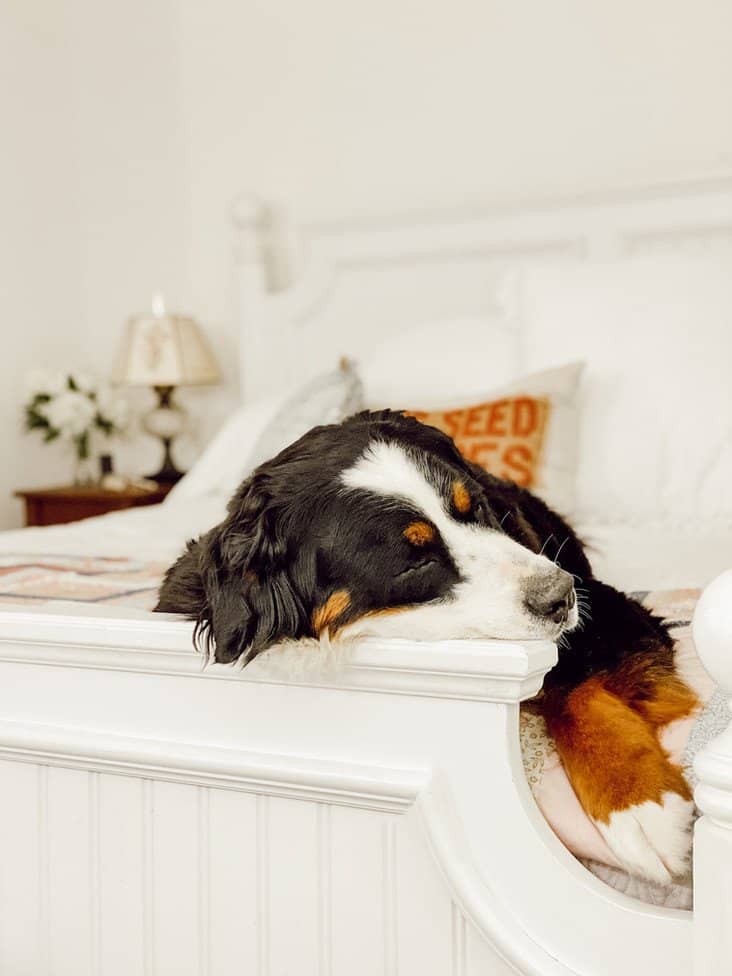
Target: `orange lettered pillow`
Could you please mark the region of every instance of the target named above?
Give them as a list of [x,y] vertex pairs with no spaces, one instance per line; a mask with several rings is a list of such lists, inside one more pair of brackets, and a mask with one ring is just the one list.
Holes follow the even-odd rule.
[[552,406],[549,398],[524,395],[511,395],[477,404],[448,410],[405,411],[411,416],[448,434],[465,457],[499,478],[510,480],[528,489],[537,486],[546,431]]

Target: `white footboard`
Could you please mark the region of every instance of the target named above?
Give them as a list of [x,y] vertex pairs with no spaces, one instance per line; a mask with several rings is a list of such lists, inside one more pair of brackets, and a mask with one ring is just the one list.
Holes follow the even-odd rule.
[[[556,652],[547,643],[461,642],[445,643],[363,642],[339,672],[317,680],[263,680],[216,665],[202,673],[187,624],[162,616],[4,612],[0,614],[0,972],[14,976],[57,973],[285,976],[431,976],[490,974],[626,976],[687,976],[692,970],[691,914],[647,908],[603,886],[567,853],[540,816],[524,778],[518,742],[518,702],[536,692]],[[711,912],[707,894],[699,897],[703,911]],[[710,866],[701,871],[712,893]],[[726,857],[732,849],[724,827]],[[713,839],[711,858],[723,842]]]

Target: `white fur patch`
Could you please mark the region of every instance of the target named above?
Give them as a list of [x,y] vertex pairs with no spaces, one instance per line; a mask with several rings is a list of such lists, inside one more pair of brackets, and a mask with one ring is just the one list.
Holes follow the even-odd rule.
[[[342,636],[387,636],[429,640],[452,638],[490,637],[508,639],[557,638],[565,627],[539,619],[528,611],[524,603],[525,583],[533,577],[556,572],[555,564],[545,557],[533,553],[496,529],[456,521],[446,509],[442,494],[430,483],[415,461],[397,444],[385,442],[372,443],[354,466],[344,472],[341,478],[344,488],[363,490],[385,497],[403,499],[412,505],[437,527],[462,578],[448,599],[408,608],[398,614],[366,616],[345,627]],[[578,623],[576,606],[567,621],[570,628]]]
[[345,641],[331,641],[325,631],[319,639],[302,638],[296,641],[287,641],[271,646],[251,660],[246,667],[247,676],[256,678],[307,682],[319,680],[338,681],[350,659],[353,642]]
[[691,832],[694,804],[673,792],[666,792],[660,804],[649,801],[612,813],[607,824],[596,821],[596,825],[613,852],[628,872],[661,884],[669,884],[673,878],[688,874],[691,851]]

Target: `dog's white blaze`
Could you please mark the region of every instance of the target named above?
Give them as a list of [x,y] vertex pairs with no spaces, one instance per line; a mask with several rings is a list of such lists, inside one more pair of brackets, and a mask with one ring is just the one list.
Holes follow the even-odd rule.
[[673,792],[666,792],[660,804],[649,801],[612,813],[608,823],[595,822],[598,829],[622,865],[630,872],[661,884],[669,884],[673,878],[688,873],[691,850],[691,832],[694,804]]
[[[524,584],[530,577],[555,571],[555,565],[545,557],[534,554],[501,532],[478,525],[459,522],[446,511],[442,496],[428,480],[413,459],[397,444],[377,441],[369,447],[354,465],[340,476],[344,487],[369,491],[380,496],[403,499],[420,511],[437,527],[463,579],[454,589],[450,599],[409,608],[398,614],[366,616],[343,629],[343,636],[369,635],[406,637],[429,640],[466,637],[488,637],[516,639],[557,637],[560,627],[547,625],[528,612],[524,604]],[[577,622],[570,617],[570,626]]]

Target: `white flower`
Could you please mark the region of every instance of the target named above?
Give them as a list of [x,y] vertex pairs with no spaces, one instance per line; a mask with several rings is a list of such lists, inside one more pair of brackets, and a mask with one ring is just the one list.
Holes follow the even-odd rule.
[[88,394],[94,393],[96,391],[98,384],[95,376],[90,372],[83,371],[81,372],[72,374],[73,380],[78,390],[83,393]]
[[30,371],[26,376],[24,385],[27,398],[31,399],[40,394],[55,396],[67,390],[68,386],[67,373],[42,367]]
[[39,410],[47,419],[52,428],[59,430],[62,438],[71,439],[82,435],[91,427],[96,411],[94,404],[86,395],[75,391],[66,391],[55,397],[47,403],[40,405]]
[[96,399],[98,411],[101,417],[112,424],[117,432],[124,430],[129,423],[129,405],[126,399],[107,386],[99,388]]

